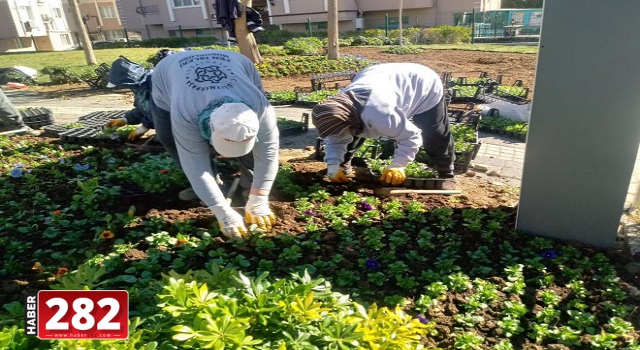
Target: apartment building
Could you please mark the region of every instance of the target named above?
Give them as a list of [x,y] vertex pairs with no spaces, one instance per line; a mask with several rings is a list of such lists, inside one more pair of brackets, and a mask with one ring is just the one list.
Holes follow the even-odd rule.
[[[462,12],[495,10],[500,8],[500,0],[403,0],[403,6],[402,21],[403,27],[450,25],[454,25],[454,14]],[[384,29],[387,25],[391,29],[399,28],[399,0],[340,0],[339,4],[338,15],[340,31],[344,31],[364,29]],[[309,22],[311,22],[312,30],[327,31],[327,20],[328,0],[268,0],[268,9],[270,24],[279,26],[283,29],[294,31],[305,31],[309,29]]]
[[61,0],[0,0],[0,52],[45,51],[56,51],[74,49],[73,35],[69,27]]
[[[139,0],[135,1],[125,0],[117,0],[117,7],[122,19],[122,24],[127,30],[140,32],[144,38],[175,37],[183,36],[187,37],[196,36],[211,36],[216,37],[221,41],[225,40],[225,35],[220,25],[216,24],[216,15],[213,7],[215,0]],[[265,0],[253,1],[254,6],[260,6],[261,2],[266,4]]]
[[[78,0],[80,12],[82,16],[83,23],[87,30],[92,41],[112,41],[125,40],[126,37],[122,23],[115,0]],[[134,36],[140,36],[135,33],[130,33]]]

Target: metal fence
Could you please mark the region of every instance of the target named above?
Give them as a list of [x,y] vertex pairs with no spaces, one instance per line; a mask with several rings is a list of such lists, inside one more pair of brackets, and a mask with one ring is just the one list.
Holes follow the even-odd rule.
[[480,12],[472,12],[460,13],[455,15],[455,24],[458,26],[468,26],[472,27],[473,42],[538,42],[542,23],[542,9],[519,9],[517,10],[503,10]]

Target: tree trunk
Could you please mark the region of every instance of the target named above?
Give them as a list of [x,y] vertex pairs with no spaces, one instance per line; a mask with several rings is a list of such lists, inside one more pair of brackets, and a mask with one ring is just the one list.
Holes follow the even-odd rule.
[[333,60],[337,60],[339,57],[339,44],[338,37],[339,39],[338,5],[338,0],[329,0],[328,5],[328,59]]
[[80,35],[87,65],[97,65],[97,61],[93,50],[91,41],[89,36],[87,32],[87,29],[82,20],[82,18],[77,1],[78,0],[68,0],[73,18]]
[[400,46],[403,46],[403,21],[402,17],[403,11],[403,0],[400,0],[399,7],[399,34]]
[[260,54],[252,32],[247,27],[246,7],[251,7],[252,3],[252,0],[240,0],[240,5],[241,17],[234,20],[237,43],[241,53],[250,59],[253,63],[258,63],[262,61],[261,55]]

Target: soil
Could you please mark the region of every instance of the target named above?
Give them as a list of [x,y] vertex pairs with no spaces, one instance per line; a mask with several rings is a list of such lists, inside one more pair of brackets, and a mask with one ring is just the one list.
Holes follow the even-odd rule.
[[[383,48],[344,47],[339,50],[341,54],[361,55],[367,58],[385,63],[394,62],[411,62],[423,64],[433,69],[440,74],[444,72],[450,72],[455,77],[466,77],[475,78],[482,72],[487,72],[492,77],[503,75],[503,84],[511,84],[517,80],[522,80],[524,86],[533,89],[534,76],[537,59],[537,54],[504,53],[456,50],[427,50],[420,54],[403,55],[383,53]],[[46,86],[33,86],[28,89],[45,93],[50,93],[52,98],[64,98],[68,96],[80,96],[97,95],[105,92],[98,90],[92,90],[84,83],[74,84]],[[310,88],[310,79],[308,75],[280,78],[266,78],[262,80],[266,91],[285,90],[292,90],[296,87]],[[114,90],[103,90],[110,92]]]

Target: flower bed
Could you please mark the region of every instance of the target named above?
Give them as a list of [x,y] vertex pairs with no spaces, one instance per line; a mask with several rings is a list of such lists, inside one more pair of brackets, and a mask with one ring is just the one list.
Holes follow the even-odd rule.
[[[638,283],[621,267],[630,261],[618,252],[606,252],[578,244],[528,236],[514,231],[515,207],[472,207],[463,203],[464,196],[448,203],[443,196],[377,198],[358,184],[336,185],[327,183],[317,170],[322,163],[304,162],[282,166],[270,202],[279,219],[272,233],[266,234],[254,230],[249,243],[224,242],[209,209],[177,201],[165,191],[180,190],[185,183],[167,182],[156,197],[122,202],[120,183],[133,180],[126,172],[145,163],[138,173],[155,177],[172,176],[169,159],[142,157],[130,148],[63,145],[54,139],[19,137],[1,138],[0,225],[0,305],[0,348],[47,349],[149,349],[202,348],[214,342],[219,349],[341,348],[348,349],[492,348],[503,349],[573,348],[578,349],[638,349],[636,300],[630,295],[630,283]],[[46,289],[124,289],[129,291],[131,330],[128,341],[40,340],[24,335],[21,322],[24,316],[22,293]],[[139,183],[160,183],[157,178],[145,178]]]

